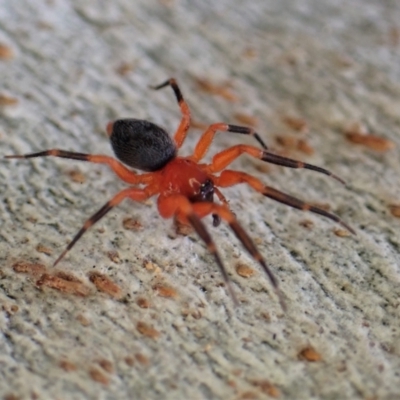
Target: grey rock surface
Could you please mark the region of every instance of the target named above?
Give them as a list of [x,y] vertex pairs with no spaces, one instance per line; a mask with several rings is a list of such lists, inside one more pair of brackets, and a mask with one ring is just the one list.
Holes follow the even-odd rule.
[[[51,265],[86,219],[124,186],[106,166],[52,158],[0,161],[1,224],[0,239],[0,394],[1,398],[82,399],[254,399],[278,396],[283,399],[396,399],[400,397],[400,337],[399,316],[400,250],[399,219],[390,214],[390,204],[400,204],[400,5],[397,1],[343,0],[168,1],[17,0],[0,3],[0,43],[11,49],[14,57],[0,60],[0,127],[1,155],[32,152],[53,148],[112,155],[104,128],[108,120],[125,117],[148,119],[174,132],[181,114],[170,89],[154,93],[147,86],[176,76],[196,122],[206,124],[221,121],[239,124],[238,112],[258,119],[257,130],[271,148],[279,150],[275,136],[303,137],[314,150],[312,155],[291,151],[287,154],[332,170],[348,182],[346,186],[315,172],[270,166],[265,173],[262,164],[243,155],[232,167],[255,175],[269,185],[314,203],[326,204],[357,231],[357,236],[341,237],[334,233],[339,227],[327,219],[282,206],[241,185],[224,191],[241,224],[248,230],[279,280],[289,309],[283,313],[268,280],[225,225],[213,229],[211,218],[205,219],[221,253],[241,305],[235,309],[213,259],[196,235],[176,235],[171,222],[159,218],[154,200],[141,205],[126,201],[93,227],[54,270]],[[41,264],[49,276],[62,272],[81,280],[82,297],[44,286],[43,272],[24,274],[14,267],[17,262]],[[395,148],[380,153],[345,140],[344,129],[358,125],[391,142]],[[92,271],[103,274],[120,287],[116,297],[98,290],[89,278]],[[254,142],[231,134],[218,133],[208,157],[233,144]],[[306,120],[310,132],[297,133],[282,121],[286,115]],[[190,154],[202,131],[193,128],[180,154]],[[199,88],[198,78],[227,87],[215,95]],[[235,272],[238,262],[248,266],[256,272],[246,280]],[[174,288],[177,297],[165,297],[162,286]],[[134,219],[134,229],[124,229],[123,219]],[[301,351],[312,348],[308,358],[321,358],[312,363]]]

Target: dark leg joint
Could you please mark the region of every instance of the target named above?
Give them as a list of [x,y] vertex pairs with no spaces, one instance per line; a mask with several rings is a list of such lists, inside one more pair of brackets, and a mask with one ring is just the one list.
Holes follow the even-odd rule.
[[233,125],[229,124],[228,127],[228,131],[230,132],[254,136],[255,138],[261,145],[264,149],[268,149],[267,145],[266,145],[257,132],[254,131],[254,129],[248,127]]
[[330,176],[343,184],[345,184],[344,180],[343,180],[336,175],[326,169],[299,161],[284,157],[265,151],[262,158],[263,161],[282,166],[296,169],[300,168],[312,170]]
[[171,86],[174,92],[177,99],[178,103],[181,103],[183,101],[183,97],[181,92],[179,88],[175,79],[173,78],[171,78],[166,81],[158,85],[154,86],[150,86],[151,89],[158,90],[163,88],[167,86]]

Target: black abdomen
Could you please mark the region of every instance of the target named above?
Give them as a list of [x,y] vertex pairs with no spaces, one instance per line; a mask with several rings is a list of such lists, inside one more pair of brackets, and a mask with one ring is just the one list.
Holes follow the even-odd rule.
[[133,168],[145,171],[155,171],[160,169],[176,156],[177,150],[175,145],[172,139],[164,129],[152,123],[145,120],[129,119],[122,119],[113,122],[110,138],[111,144],[116,157],[124,163]]

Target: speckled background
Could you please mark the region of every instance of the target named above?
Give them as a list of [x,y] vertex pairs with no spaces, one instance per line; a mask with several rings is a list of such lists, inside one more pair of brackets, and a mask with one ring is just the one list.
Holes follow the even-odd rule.
[[[279,280],[289,309],[283,313],[267,279],[224,224],[214,229],[210,218],[205,220],[215,238],[241,304],[235,310],[212,257],[195,234],[176,235],[171,222],[160,219],[153,200],[144,204],[123,203],[90,230],[54,271],[51,265],[86,219],[124,186],[106,166],[56,159],[0,161],[1,224],[0,239],[0,394],[1,398],[39,399],[261,399],[269,396],[290,399],[397,399],[400,395],[400,344],[399,317],[400,249],[399,220],[391,214],[389,205],[400,204],[400,83],[400,5],[397,1],[259,0],[246,3],[238,1],[128,1],[21,0],[2,2],[0,9],[0,43],[11,49],[12,56],[3,48],[0,63],[0,138],[2,155],[54,148],[112,155],[104,128],[107,121],[121,116],[149,119],[173,132],[181,117],[171,90],[152,92],[147,87],[175,75],[198,125],[221,121],[239,124],[237,112],[254,118],[261,136],[273,149],[332,170],[348,182],[347,187],[314,172],[264,166],[244,155],[232,167],[249,172],[273,186],[314,203],[326,204],[357,231],[357,237],[336,236],[337,225],[326,219],[294,210],[266,199],[242,185],[224,191],[241,223],[250,233]],[[42,274],[25,274],[12,267],[18,262],[39,263],[50,276],[62,270],[80,280],[86,296],[78,296],[36,284]],[[384,153],[347,142],[343,131],[358,124],[395,146]],[[88,278],[93,271],[104,274],[120,287],[117,297],[98,291]],[[278,146],[276,137],[303,138],[314,151],[312,155]],[[220,132],[209,155],[232,144],[253,141]],[[203,91],[195,80],[200,78],[225,87],[229,98]],[[286,115],[305,120],[309,132],[297,133],[282,121]],[[202,131],[193,128],[181,154],[189,154]],[[234,271],[239,262],[256,272],[246,280]],[[133,218],[133,229],[124,229],[123,219]],[[307,348],[312,348],[305,358],[298,355]]]

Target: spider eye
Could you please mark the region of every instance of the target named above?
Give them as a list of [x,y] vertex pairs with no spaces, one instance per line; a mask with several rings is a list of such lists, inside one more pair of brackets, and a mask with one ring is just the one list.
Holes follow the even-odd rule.
[[200,190],[200,195],[205,201],[209,201],[212,202],[213,200],[214,190],[214,186],[212,181],[211,180],[207,180],[201,185]]

